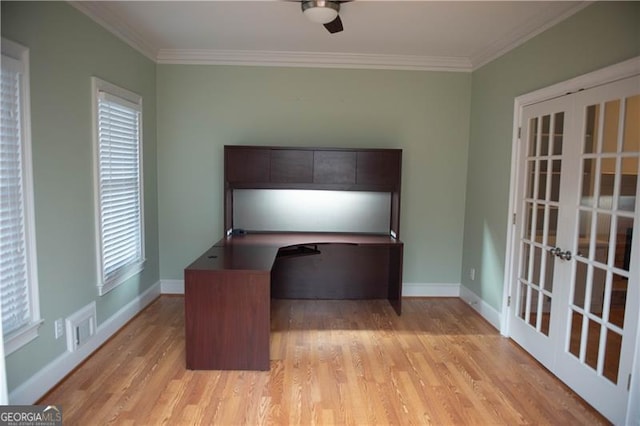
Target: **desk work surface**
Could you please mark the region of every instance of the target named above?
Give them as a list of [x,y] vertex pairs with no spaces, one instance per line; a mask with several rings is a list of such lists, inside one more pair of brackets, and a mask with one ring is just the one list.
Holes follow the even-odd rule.
[[282,233],[261,232],[242,235],[231,236],[221,239],[185,269],[190,270],[233,270],[256,271],[270,271],[280,250],[289,247],[334,244],[343,244],[363,246],[382,246],[386,247],[401,246],[402,242],[389,236],[373,234],[331,233],[308,233],[286,232]]

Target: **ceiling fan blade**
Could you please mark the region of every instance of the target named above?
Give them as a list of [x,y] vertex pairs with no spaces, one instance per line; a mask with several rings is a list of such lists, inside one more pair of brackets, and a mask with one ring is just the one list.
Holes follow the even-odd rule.
[[339,15],[334,20],[328,23],[324,24],[324,26],[331,34],[343,31],[343,25]]

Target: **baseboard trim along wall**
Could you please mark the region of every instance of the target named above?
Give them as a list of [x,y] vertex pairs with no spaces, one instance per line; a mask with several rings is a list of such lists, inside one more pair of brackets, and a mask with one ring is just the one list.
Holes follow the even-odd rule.
[[[403,283],[403,297],[460,297],[460,284],[454,283]],[[174,280],[161,280],[161,290],[162,294],[184,294],[184,280],[172,279]]]
[[[466,302],[494,327],[499,330],[501,322],[501,313],[488,304],[472,291],[458,283],[403,283],[403,297],[458,297]],[[162,294],[184,294],[184,280],[161,280],[161,290]]]
[[34,403],[63,379],[68,374],[125,325],[130,320],[147,306],[161,294],[161,282],[157,282],[143,293],[123,307],[108,319],[98,326],[94,335],[83,345],[74,352],[66,351],[57,358],[11,392],[9,396],[10,404],[19,405],[30,405]]
[[494,327],[498,330],[500,330],[500,326],[502,322],[502,316],[500,312],[488,304],[475,293],[466,287],[461,285],[460,288],[460,298],[466,302]]
[[173,280],[161,280],[161,294],[184,294],[184,280],[179,280],[175,279]]
[[402,292],[403,297],[459,297],[460,291],[460,284],[456,283],[403,283]]

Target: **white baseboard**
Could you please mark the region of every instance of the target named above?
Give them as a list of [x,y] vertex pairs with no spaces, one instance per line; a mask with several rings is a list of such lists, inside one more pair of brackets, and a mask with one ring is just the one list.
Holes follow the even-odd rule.
[[[484,318],[495,327],[499,329],[501,321],[501,314],[469,289],[457,283],[404,283],[402,291],[403,297],[459,297],[468,303]],[[162,294],[184,294],[184,280],[161,280],[161,290]]]
[[[501,322],[501,314],[469,289],[457,283],[403,283],[403,287],[402,291],[403,297],[459,297],[468,303],[484,318],[492,325],[499,330]],[[184,280],[161,280],[161,290],[162,294],[184,294]]]
[[174,280],[166,280],[164,279],[160,281],[161,285],[161,294],[184,294],[184,280],[172,279]]
[[460,284],[454,283],[403,283],[402,293],[403,297],[459,297],[460,293]]
[[19,405],[29,405],[33,404],[89,356],[127,323],[131,319],[160,295],[161,283],[157,282],[143,293],[123,307],[98,327],[94,336],[75,352],[66,351],[16,388],[9,395],[10,404]]
[[[459,297],[460,293],[460,284],[452,283],[403,283],[403,297]],[[184,294],[184,280],[174,280],[161,280],[161,294]]]
[[501,313],[481,299],[479,296],[466,287],[461,285],[460,288],[460,298],[466,302],[494,327],[499,331],[502,319]]

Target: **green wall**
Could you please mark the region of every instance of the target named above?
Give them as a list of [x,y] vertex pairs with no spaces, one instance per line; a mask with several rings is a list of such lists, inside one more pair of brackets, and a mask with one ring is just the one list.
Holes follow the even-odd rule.
[[[471,120],[464,233],[464,246],[462,268],[462,283],[495,309],[501,310],[502,301],[507,227],[514,99],[518,96],[622,61],[640,54],[640,2],[603,2],[594,4],[476,71],[472,75]],[[469,280],[470,268],[476,268],[476,281]]]
[[[99,325],[137,296],[159,280],[156,159],[155,64],[118,39],[65,2],[2,2],[2,36],[28,47],[30,51],[30,72],[32,145],[35,198],[35,220],[41,316],[44,320],[37,339],[7,357],[8,386],[10,391],[66,351],[66,339],[54,340],[54,320],[66,317],[92,301],[96,300]],[[97,296],[97,276],[94,219],[94,207],[91,76],[96,76],[142,95],[143,101],[145,234],[147,259],[144,272],[102,297]]]
[[401,216],[401,237],[405,243],[404,281],[411,283],[460,283],[471,75],[467,73],[252,67],[178,65],[158,65],[158,147],[161,278],[182,280],[184,268],[223,235],[223,144],[236,144],[339,147],[387,147],[403,149],[403,178]]

